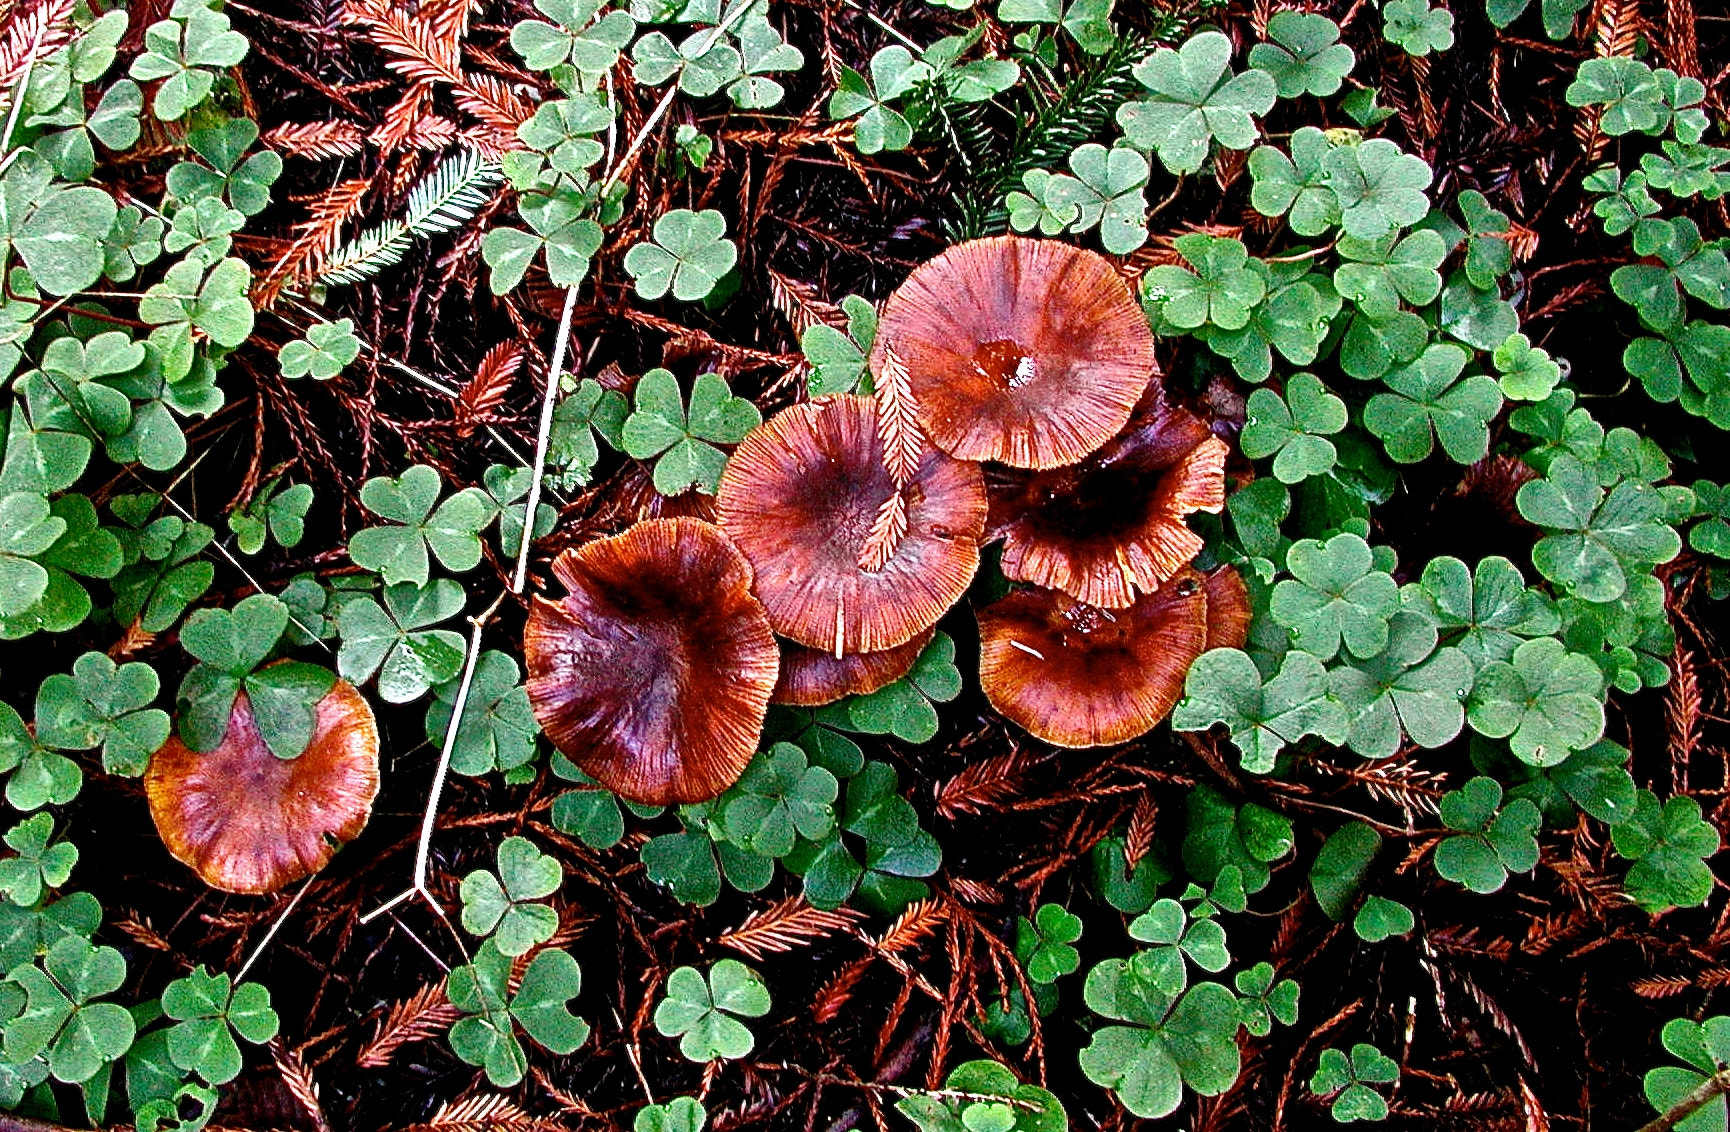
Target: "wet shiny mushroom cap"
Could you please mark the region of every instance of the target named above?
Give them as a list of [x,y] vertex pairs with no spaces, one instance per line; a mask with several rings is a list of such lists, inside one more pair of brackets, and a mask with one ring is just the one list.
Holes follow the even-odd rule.
[[1207,597],[1201,577],[1187,570],[1152,595],[1144,595],[1127,609],[1107,610],[1083,603],[1059,591],[1028,588],[1011,594],[979,611],[982,688],[997,711],[1042,741],[1070,748],[1122,743],[1146,733],[1167,716],[1181,696],[1188,668],[1207,646]]
[[1224,468],[1227,448],[1194,413],[1170,405],[1156,392],[1149,394],[1126,430],[1085,461],[1043,473],[994,468],[990,480],[991,512],[988,537],[1004,539],[1002,570],[1006,577],[1065,592],[1090,605],[1115,609],[1131,605],[1137,592],[1152,593],[1192,560],[1204,541],[1186,526],[1185,517],[1196,511],[1219,512],[1224,506]]
[[847,696],[869,694],[908,674],[935,632],[928,629],[900,646],[878,652],[849,654],[837,659],[830,650],[814,649],[786,641],[782,646],[780,676],[772,699],[772,703],[809,707],[825,705]]
[[987,505],[980,469],[927,447],[906,489],[908,528],[880,570],[863,570],[859,560],[878,514],[895,489],[883,464],[873,399],[842,394],[794,406],[773,417],[737,447],[721,479],[718,495],[720,524],[753,565],[756,588],[776,632],[802,645],[843,655],[891,650],[933,626],[963,595],[978,566]]
[[889,349],[907,366],[921,426],[937,446],[961,460],[994,461],[1020,468],[1048,469],[1076,462],[1121,431],[1157,368],[1149,322],[1125,283],[1104,256],[1055,241],[1003,235],[957,245],[916,269],[884,305],[871,359],[873,373],[881,373]]
[[152,756],[143,779],[152,816],[167,849],[215,889],[242,894],[266,894],[323,869],[340,845],[358,836],[368,821],[379,786],[379,735],[370,705],[354,686],[339,679],[317,705],[314,735],[300,756],[284,760],[272,754],[257,730],[251,705],[244,691],[235,700],[225,737],[215,750],[201,753],[187,748],[176,735]]
[[556,747],[587,773],[625,799],[645,804],[695,803],[718,796],[739,777],[755,752],[779,666],[776,645],[762,606],[751,593],[751,566],[719,528],[697,519],[677,518],[643,521],[622,534],[561,553],[552,570],[570,592],[558,602],[536,597],[523,636],[528,694],[540,725]]

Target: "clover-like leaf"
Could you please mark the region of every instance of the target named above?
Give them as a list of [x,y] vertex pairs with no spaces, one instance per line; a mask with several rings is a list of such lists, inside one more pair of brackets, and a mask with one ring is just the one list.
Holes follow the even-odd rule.
[[1197,233],[1178,237],[1173,246],[1195,270],[1167,264],[1153,267],[1143,280],[1143,298],[1171,325],[1185,330],[1210,325],[1231,331],[1247,325],[1253,308],[1265,297],[1267,286],[1265,274],[1247,265],[1249,256],[1240,240]]
[[458,675],[464,656],[462,638],[454,631],[429,628],[460,612],[466,598],[462,587],[452,580],[440,578],[423,587],[408,583],[384,587],[383,605],[368,595],[344,601],[337,619],[341,640],[337,668],[345,679],[359,684],[377,674],[380,697],[391,703],[408,703]]
[[344,318],[333,322],[321,322],[312,324],[303,338],[293,340],[283,346],[278,355],[279,364],[284,378],[312,377],[318,380],[332,379],[359,356],[361,341],[353,333],[354,325],[352,319]]
[[1514,400],[1539,402],[1547,398],[1561,379],[1561,367],[1543,348],[1534,346],[1524,333],[1516,333],[1508,337],[1493,353],[1493,362],[1499,375],[1499,382],[1503,395]]
[[675,377],[666,369],[653,369],[636,386],[634,410],[624,423],[620,437],[625,453],[641,460],[655,459],[654,480],[657,491],[670,497],[695,488],[705,494],[713,495],[727,458],[716,445],[736,445],[761,422],[761,415],[750,401],[733,395],[722,377],[713,373],[700,374],[693,383],[688,412]]
[[1426,191],[1433,177],[1430,167],[1420,158],[1402,152],[1395,144],[1382,138],[1331,149],[1324,158],[1325,183],[1338,197],[1341,224],[1347,234],[1360,239],[1378,240],[1395,228],[1409,226],[1423,219],[1430,209]]
[[1430,8],[1427,0],[1388,0],[1383,9],[1385,40],[1399,46],[1409,55],[1422,57],[1436,51],[1446,51],[1454,45],[1453,16],[1446,8]]
[[461,573],[477,566],[481,557],[480,533],[495,515],[486,494],[475,488],[464,489],[437,503],[442,484],[438,471],[427,464],[412,465],[400,477],[374,477],[362,485],[360,497],[363,506],[389,523],[360,530],[350,539],[349,552],[356,564],[379,573],[388,585],[407,584],[425,585],[430,574],[429,550],[446,569]]
[[1548,532],[1533,549],[1533,562],[1544,576],[1566,587],[1586,601],[1605,602],[1619,598],[1628,587],[1628,566],[1648,566],[1668,561],[1681,550],[1680,536],[1664,520],[1666,508],[1662,496],[1648,484],[1626,479],[1605,492],[1590,468],[1573,454],[1564,452],[1552,459],[1546,477],[1523,484],[1516,497],[1521,515]]
[[1377,657],[1388,645],[1388,622],[1398,608],[1398,586],[1386,572],[1377,568],[1370,546],[1356,534],[1341,533],[1326,542],[1309,538],[1294,543],[1287,554],[1287,565],[1293,576],[1275,585],[1270,606],[1274,620],[1294,632],[1296,647],[1320,660],[1333,658],[1343,645],[1351,655],[1361,658]]
[[625,255],[625,268],[637,282],[637,294],[646,299],[656,299],[671,291],[673,298],[690,303],[707,295],[739,258],[739,251],[727,237],[727,219],[712,208],[696,213],[688,208],[676,208],[654,222],[654,241],[635,245]]
[[1192,36],[1178,49],[1162,48],[1135,67],[1135,77],[1153,94],[1148,98],[1123,104],[1116,115],[1129,142],[1144,152],[1157,153],[1163,165],[1173,174],[1198,171],[1208,156],[1210,142],[1217,140],[1223,148],[1241,150],[1252,147],[1259,132],[1253,117],[1268,113],[1278,96],[1275,80],[1265,72],[1254,69],[1235,75],[1230,72],[1231,41],[1219,32],[1205,32]]
[[754,1035],[739,1019],[765,1016],[770,1007],[770,995],[758,974],[737,960],[721,959],[712,966],[707,977],[692,967],[678,967],[668,978],[666,996],[653,1013],[656,1028],[667,1037],[680,1037],[680,1052],[690,1061],[704,1062],[719,1059],[739,1059],[749,1054],[754,1046]]
[[497,873],[483,869],[472,872],[462,880],[463,927],[476,936],[492,936],[494,945],[506,956],[520,956],[551,937],[558,927],[557,911],[537,901],[556,892],[564,873],[556,860],[544,854],[528,839],[514,836],[502,840],[497,851]]
[[101,747],[104,767],[112,773],[141,774],[148,759],[169,737],[170,723],[167,713],[151,706],[159,692],[159,679],[154,669],[142,662],[116,663],[101,652],[86,652],[74,664],[71,674],[52,674],[37,689],[35,716],[37,739],[45,745],[64,750],[85,750]]
[[1087,976],[1084,993],[1088,1008],[1108,1019],[1128,1024],[1100,1026],[1080,1056],[1081,1069],[1091,1081],[1114,1091],[1119,1101],[1134,1115],[1155,1120],[1175,1110],[1181,1102],[1185,1085],[1201,1095],[1215,1095],[1227,1089],[1238,1076],[1240,1060],[1235,1038],[1239,1018],[1237,998],[1223,985],[1207,982],[1190,987],[1180,998],[1164,992],[1137,974],[1133,962],[1116,958],[1096,965]]
[[1292,230],[1300,236],[1317,236],[1338,225],[1341,217],[1340,199],[1328,180],[1326,158],[1334,145],[1323,131],[1313,126],[1303,126],[1293,133],[1289,141],[1290,157],[1272,145],[1259,146],[1250,155],[1247,165],[1252,178],[1251,204],[1259,213],[1271,217],[1288,216]]
[[1603,675],[1588,657],[1570,651],[1554,637],[1541,637],[1519,644],[1508,661],[1491,662],[1479,672],[1468,711],[1474,730],[1494,738],[1508,738],[1515,755],[1538,767],[1562,762],[1569,752],[1586,748],[1601,736],[1604,724],[1602,701]]
[[1452,645],[1459,648],[1478,670],[1493,661],[1507,661],[1524,639],[1552,635],[1561,625],[1553,604],[1543,594],[1528,588],[1517,566],[1500,556],[1483,557],[1473,569],[1457,558],[1442,556],[1428,562],[1418,586],[1425,603],[1425,612]]
[[235,1079],[242,1067],[241,1052],[233,1034],[237,1034],[254,1044],[262,1044],[276,1037],[280,1020],[270,1005],[268,989],[260,985],[245,983],[233,987],[228,974],[211,974],[203,965],[169,984],[162,994],[163,1011],[177,1023],[167,1031],[167,1049],[175,1065],[188,1072],[195,1072],[208,1084],[219,1085]]
[[47,890],[58,888],[66,883],[78,858],[77,846],[69,841],[53,842],[54,820],[49,813],[38,813],[15,826],[5,834],[4,843],[18,855],[0,861],[0,890],[12,904],[28,908],[35,906]]
[[[494,770],[510,772],[533,761],[539,728],[516,662],[506,653],[488,649],[478,658],[451,756],[451,769],[460,774],[479,776]],[[460,680],[438,685],[435,700],[429,705],[426,727],[429,742],[442,745],[449,727]]]
[[1398,752],[1404,737],[1424,748],[1437,748],[1451,741],[1465,724],[1463,702],[1473,688],[1474,665],[1457,648],[1437,648],[1437,631],[1424,617],[1402,611],[1389,620],[1389,646],[1377,657],[1349,662],[1330,671],[1330,692],[1342,706],[1349,724],[1347,746],[1367,758],[1388,758]]
[[907,117],[889,104],[936,78],[931,64],[914,58],[907,48],[893,44],[876,52],[870,63],[871,79],[867,79],[858,72],[843,66],[827,108],[831,117],[840,121],[856,117],[854,144],[863,155],[905,149],[912,139],[914,127]]
[[1643,908],[1653,913],[1669,907],[1692,907],[1704,903],[1714,887],[1713,872],[1704,862],[1721,848],[1717,829],[1702,818],[1700,805],[1694,798],[1678,795],[1661,803],[1651,791],[1639,790],[1633,811],[1626,820],[1612,827],[1612,839],[1618,854],[1635,862],[1623,882],[1630,897]]
[[1500,890],[1510,872],[1529,872],[1538,862],[1538,849],[1535,836],[1542,826],[1542,815],[1533,803],[1522,797],[1504,803],[1502,786],[1492,778],[1481,776],[1469,780],[1463,788],[1445,793],[1439,805],[1441,819],[1447,828],[1458,832],[1437,845],[1434,861],[1438,874],[1480,894]]
[[1440,234],[1426,228],[1402,237],[1392,232],[1372,241],[1342,235],[1337,245],[1342,261],[1333,276],[1335,287],[1371,319],[1384,320],[1399,312],[1401,300],[1419,307],[1433,302],[1441,292],[1443,281],[1438,269],[1450,251]]
[[1147,239],[1145,189],[1150,172],[1147,160],[1134,150],[1121,146],[1110,149],[1090,142],[1071,152],[1068,163],[1074,175],[1047,176],[1040,198],[1053,216],[1068,217],[1069,231],[1082,232],[1098,226],[1105,250],[1122,256],[1140,247]]
[[1384,380],[1390,391],[1372,396],[1364,409],[1364,426],[1382,440],[1390,457],[1400,463],[1415,463],[1429,457],[1438,439],[1445,454],[1458,463],[1473,464],[1488,454],[1489,424],[1500,411],[1503,397],[1495,380],[1483,375],[1460,376],[1470,356],[1465,350],[1448,342],[1431,344],[1419,358],[1388,373]]
[[1028,978],[1036,983],[1050,983],[1076,970],[1079,964],[1079,954],[1072,945],[1082,935],[1082,920],[1059,905],[1047,904],[1040,906],[1031,920],[1023,916],[1018,922],[1018,944],[1025,935],[1031,948],[1025,962]]
[[1250,394],[1241,444],[1244,455],[1256,460],[1273,454],[1273,473],[1282,483],[1295,483],[1333,468],[1338,452],[1326,437],[1341,432],[1348,421],[1345,403],[1328,391],[1317,376],[1300,372],[1287,381],[1284,398],[1268,389],[1257,389]]
[[1179,730],[1202,730],[1216,723],[1226,723],[1245,769],[1252,773],[1271,773],[1277,753],[1285,746],[1309,734],[1340,736],[1344,722],[1339,705],[1328,697],[1326,673],[1315,656],[1298,650],[1287,654],[1277,674],[1264,682],[1249,655],[1235,649],[1215,649],[1203,654],[1191,667],[1185,681],[1185,695],[1173,712],[1173,727]]
[[1399,1079],[1399,1065],[1368,1043],[1356,1043],[1349,1055],[1336,1048],[1323,1049],[1319,1057],[1317,1069],[1309,1083],[1310,1091],[1318,1097],[1332,1097],[1330,1112],[1335,1122],[1346,1123],[1360,1120],[1383,1121],[1389,1114],[1388,1102],[1369,1085],[1393,1083]]
[[1351,48],[1339,42],[1339,26],[1325,16],[1280,10],[1270,17],[1267,24],[1268,43],[1256,44],[1249,53],[1249,65],[1273,75],[1279,98],[1292,99],[1308,94],[1325,97],[1337,92],[1357,60]]

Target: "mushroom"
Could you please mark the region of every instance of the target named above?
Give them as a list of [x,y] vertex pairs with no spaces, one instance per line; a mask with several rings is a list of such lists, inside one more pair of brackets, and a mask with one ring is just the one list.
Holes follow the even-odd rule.
[[963,460],[994,461],[1021,468],[1048,469],[1076,462],[1121,431],[1157,368],[1148,319],[1111,263],[1099,254],[1054,241],[1003,235],[956,245],[915,270],[883,307],[871,360],[872,372],[881,374],[891,351],[908,369],[919,424],[938,447]]
[[751,593],[752,570],[745,558],[716,526],[693,518],[645,520],[619,535],[561,553],[552,569],[569,593],[557,603],[537,596],[529,613],[524,639],[528,694],[539,723],[555,746],[588,774],[625,799],[644,804],[696,803],[718,796],[740,776],[755,752],[779,665],[776,647],[763,607]]
[[908,673],[935,632],[928,629],[901,645],[877,652],[849,654],[837,659],[831,651],[811,648],[788,642],[782,646],[780,675],[771,703],[808,707],[825,705],[850,695],[864,695],[879,689]]
[[1109,610],[1082,603],[1060,591],[1032,588],[1016,591],[979,611],[982,688],[997,711],[1042,741],[1069,748],[1123,743],[1146,733],[1167,715],[1181,696],[1188,667],[1207,648],[1207,592],[1200,576],[1185,570],[1156,592],[1142,596],[1127,609]]
[[1204,586],[1207,602],[1207,626],[1206,649],[1239,648],[1247,641],[1252,612],[1246,585],[1241,576],[1234,567],[1221,565],[1206,576]]
[[341,844],[356,838],[367,823],[379,785],[379,734],[370,705],[351,683],[338,679],[317,705],[312,737],[300,756],[283,760],[272,753],[260,736],[248,696],[243,692],[234,700],[225,737],[213,751],[195,753],[174,735],[151,757],[144,778],[149,807],[167,850],[214,888],[240,894],[266,894],[323,869]]
[[1217,512],[1224,507],[1224,465],[1228,449],[1200,418],[1153,392],[1146,398],[1127,430],[1076,466],[1040,472],[994,469],[990,483],[991,511],[988,538],[1003,538],[1002,572],[1009,578],[1063,591],[1087,604],[1114,609],[1130,606],[1137,590],[1151,594],[1195,557],[1204,541],[1186,526],[1185,517],[1198,510]]
[[980,469],[927,447],[904,489],[906,529],[878,569],[867,569],[860,560],[880,513],[897,488],[884,466],[873,399],[840,395],[790,407],[750,434],[736,449],[721,478],[718,495],[720,525],[752,563],[758,594],[777,633],[809,648],[825,649],[837,657],[894,649],[932,627],[963,595],[978,566],[987,505]]

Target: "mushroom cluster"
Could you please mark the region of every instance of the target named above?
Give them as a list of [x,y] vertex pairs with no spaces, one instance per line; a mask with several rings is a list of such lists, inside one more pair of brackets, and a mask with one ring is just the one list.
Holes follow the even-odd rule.
[[701,802],[725,791],[750,762],[770,703],[815,706],[879,689],[909,672],[941,619],[970,589],[986,542],[1002,541],[1002,572],[1016,589],[979,611],[982,687],[997,711],[1041,740],[1070,748],[1122,742],[1146,733],[1172,710],[1190,664],[1207,648],[1242,643],[1249,612],[1242,582],[1227,569],[1203,577],[1191,565],[1203,543],[1185,524],[1190,513],[1223,508],[1225,447],[1200,418],[1164,397],[1147,319],[1105,257],[1053,241],[1001,236],[958,245],[917,269],[885,303],[870,361],[875,394],[824,396],[777,413],[738,445],[719,481],[714,520],[654,519],[560,556],[553,568],[567,595],[534,600],[524,637],[529,697],[552,743],[587,773],[629,801],[656,804]]

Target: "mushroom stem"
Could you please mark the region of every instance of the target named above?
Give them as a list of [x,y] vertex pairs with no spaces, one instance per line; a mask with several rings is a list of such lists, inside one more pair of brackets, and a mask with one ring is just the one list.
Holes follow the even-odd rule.
[[[447,780],[452,757],[478,661],[483,633],[510,591],[502,591],[482,613],[469,618],[471,629],[464,666],[424,815],[417,847],[414,876],[411,886],[360,918],[360,923],[367,923],[418,894],[442,916],[443,910],[431,893],[428,884],[430,868],[430,846],[443,789]],[[526,526],[524,551],[526,556],[528,531]]]

